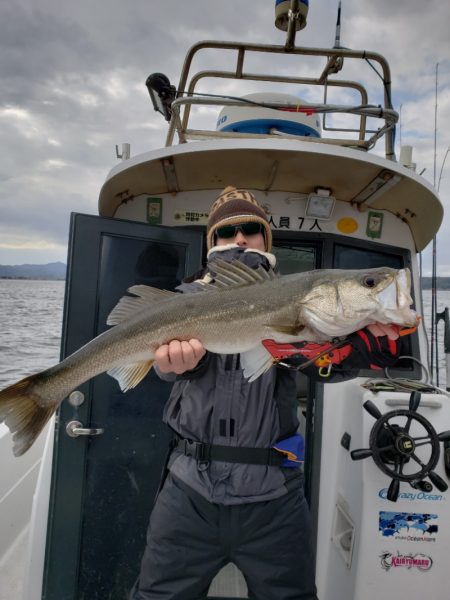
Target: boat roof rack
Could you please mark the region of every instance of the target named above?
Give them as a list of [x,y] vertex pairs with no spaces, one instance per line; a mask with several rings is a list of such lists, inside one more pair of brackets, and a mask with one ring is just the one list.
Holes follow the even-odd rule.
[[[169,129],[165,146],[172,146],[177,133],[179,144],[192,140],[221,138],[278,137],[307,141],[312,143],[333,144],[365,150],[371,149],[381,137],[385,136],[385,154],[387,159],[395,161],[395,125],[398,119],[398,113],[392,109],[390,68],[385,58],[377,53],[365,51],[356,51],[344,48],[319,48],[295,47],[287,51],[285,46],[233,42],[203,41],[192,46],[185,59],[176,96],[171,105]],[[322,104],[305,104],[303,109],[322,115],[322,131],[350,134],[358,134],[351,138],[347,137],[319,138],[295,135],[272,131],[267,134],[257,134],[194,129],[188,128],[192,105],[216,106],[248,106],[248,100],[228,96],[196,94],[195,89],[198,82],[205,78],[214,78],[321,86],[324,90],[324,100]],[[244,71],[244,61],[248,53],[288,54],[293,55],[322,57],[326,58],[326,64],[321,73],[315,78],[261,73],[252,73]],[[359,82],[332,77],[342,70],[345,59],[357,59],[366,61],[381,79],[383,87],[383,104],[370,104],[366,88]],[[188,82],[192,63],[195,55],[203,50],[229,50],[237,53],[234,70],[202,70],[192,76]],[[332,87],[346,88],[358,92],[361,102],[357,105],[336,105],[327,103],[328,90]],[[326,116],[334,113],[359,115],[359,127],[354,129],[328,126]],[[367,129],[367,117],[381,119],[384,123],[377,129]],[[277,108],[292,108],[292,105],[277,104]],[[262,106],[275,108],[269,104],[257,103]],[[380,67],[381,73],[377,70],[373,63]]]

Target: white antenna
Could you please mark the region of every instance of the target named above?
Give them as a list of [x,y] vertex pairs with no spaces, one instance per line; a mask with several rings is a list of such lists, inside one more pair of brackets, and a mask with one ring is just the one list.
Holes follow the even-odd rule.
[[[431,334],[430,345],[431,367],[430,371],[433,380],[433,371],[435,367],[436,379],[436,385],[439,386],[438,344],[437,331],[437,292],[436,288],[437,266],[437,239],[435,234],[432,241],[432,287],[431,294],[432,298],[431,307]],[[438,67],[439,63],[436,63],[435,88],[435,101],[434,124],[434,157],[433,180],[433,184],[436,189],[436,172],[437,150],[437,123],[438,101]]]
[[436,188],[436,173],[437,151],[437,121],[438,99],[438,69],[439,63],[436,63],[435,87],[435,109],[434,116],[435,114],[434,121],[434,167],[433,184]]
[[122,153],[119,153],[119,149],[118,145],[115,146],[116,150],[116,157],[124,161],[129,159],[130,157],[130,144],[128,143],[123,143],[122,146]]

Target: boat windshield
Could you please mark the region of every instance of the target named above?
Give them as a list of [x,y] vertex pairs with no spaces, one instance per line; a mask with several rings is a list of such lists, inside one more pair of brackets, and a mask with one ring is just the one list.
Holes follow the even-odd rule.
[[388,267],[400,269],[406,266],[402,255],[376,250],[370,250],[366,248],[360,248],[342,244],[334,244],[334,251],[333,267],[340,269],[354,269],[373,268]]
[[274,246],[273,251],[276,256],[279,269],[282,274],[307,271],[319,268],[358,269],[387,267],[399,269],[410,266],[410,253],[405,249],[367,242],[363,244],[358,240],[342,240],[342,236],[337,236],[326,234],[310,238],[299,238],[295,240],[284,238],[277,232],[274,237]]

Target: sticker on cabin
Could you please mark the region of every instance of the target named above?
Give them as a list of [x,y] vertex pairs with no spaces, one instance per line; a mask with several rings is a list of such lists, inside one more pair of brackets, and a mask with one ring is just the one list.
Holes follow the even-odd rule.
[[371,238],[381,238],[383,225],[383,221],[384,215],[380,212],[369,211],[367,220],[366,235]]
[[336,226],[339,231],[344,234],[350,234],[356,232],[358,228],[358,222],[354,218],[350,217],[345,217],[338,220]]
[[412,542],[435,542],[437,533],[439,528],[438,523],[438,515],[427,513],[411,513],[401,512],[379,511],[379,532],[383,537]]
[[319,223],[319,218],[311,219],[303,217],[298,217],[292,220],[290,216],[277,216],[269,215],[269,224],[271,228],[276,230],[281,229],[311,231],[315,230],[323,232],[321,225],[325,223]]
[[174,219],[180,223],[202,225],[206,225],[208,220],[208,213],[200,211],[187,211],[183,212],[178,212],[174,214]]
[[381,566],[384,570],[389,571],[390,569],[401,568],[405,568],[408,570],[416,569],[420,571],[426,571],[430,570],[433,564],[433,561],[431,557],[425,554],[420,553],[414,554],[403,554],[397,551],[397,555],[387,551],[380,554]]
[[151,225],[158,225],[162,224],[162,198],[152,197],[147,197],[147,207],[146,214],[147,222]]
[[[446,497],[441,494],[428,493],[423,491],[415,492],[410,491],[406,492],[400,491],[398,499],[408,501],[418,501],[437,502],[441,502],[446,501]],[[378,493],[378,497],[384,500],[387,500],[388,488],[382,488]]]

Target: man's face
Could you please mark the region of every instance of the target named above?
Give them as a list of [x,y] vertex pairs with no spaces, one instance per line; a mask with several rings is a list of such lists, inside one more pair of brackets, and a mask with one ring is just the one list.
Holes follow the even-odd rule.
[[[222,246],[230,244],[236,244],[241,247],[254,249],[261,251],[265,251],[265,240],[262,231],[253,234],[245,233],[241,227],[238,225],[234,227],[234,234],[230,237],[219,237],[220,228],[217,230],[218,234],[216,240],[216,246]],[[245,224],[241,224],[244,225],[244,229],[245,231]]]

